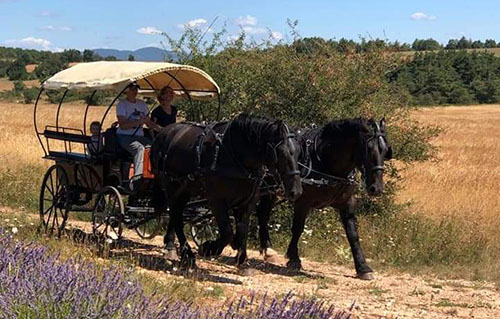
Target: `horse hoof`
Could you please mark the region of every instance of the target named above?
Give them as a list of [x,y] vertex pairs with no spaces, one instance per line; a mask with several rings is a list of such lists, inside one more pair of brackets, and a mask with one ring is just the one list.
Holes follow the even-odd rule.
[[296,271],[300,271],[302,267],[301,265],[301,261],[299,260],[289,260],[287,263],[287,267],[289,270]]
[[357,274],[357,278],[361,279],[362,280],[374,280],[375,278],[372,272],[369,272],[365,273]]
[[278,256],[279,257],[278,253],[274,250],[270,248],[269,248],[265,250],[263,256],[264,254],[264,260],[268,262],[275,263],[277,263],[279,260]]
[[178,259],[177,250],[175,249],[164,249],[163,253],[164,253],[166,259],[171,260],[176,260]]

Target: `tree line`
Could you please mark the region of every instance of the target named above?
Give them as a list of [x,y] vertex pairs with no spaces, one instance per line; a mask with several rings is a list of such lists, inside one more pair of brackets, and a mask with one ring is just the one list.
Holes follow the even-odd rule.
[[[15,48],[0,47],[0,77],[6,77],[13,81],[19,80],[40,79],[42,81],[67,67],[69,63],[76,62],[90,62],[94,61],[107,60],[112,61],[117,59],[112,56],[104,58],[100,56],[93,51],[88,49],[81,51],[74,49],[65,50],[61,52],[40,51]],[[35,71],[31,74],[26,71],[26,65],[37,64]]]
[[[335,40],[316,37],[309,38],[298,38],[290,44],[283,44],[276,46],[267,46],[266,50],[287,46],[293,49],[294,54],[305,56],[319,56],[337,54],[351,56],[373,52],[394,53],[408,51],[415,51],[412,55],[400,54],[392,70],[387,71],[386,80],[407,96],[407,103],[414,105],[461,104],[482,103],[500,103],[500,58],[486,50],[478,50],[466,51],[468,49],[492,48],[497,46],[496,42],[490,39],[483,42],[479,40],[473,41],[464,37],[460,39],[451,39],[445,47],[433,39],[417,39],[411,44],[385,41],[380,39],[370,40],[362,39],[357,42],[345,39]],[[102,57],[90,50],[81,51],[72,49],[57,53],[42,51],[0,47],[0,77],[6,77],[13,81],[38,79],[42,81],[63,69],[73,62],[87,62],[103,60],[116,60],[115,57]],[[29,74],[24,67],[29,64],[37,64],[35,71]]]

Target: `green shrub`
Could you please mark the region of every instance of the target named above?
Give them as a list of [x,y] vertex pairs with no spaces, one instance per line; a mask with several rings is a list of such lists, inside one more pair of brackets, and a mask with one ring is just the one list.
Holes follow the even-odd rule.
[[30,89],[26,89],[23,91],[24,103],[29,104],[33,103],[36,98],[38,95],[40,89],[38,88],[28,88]]

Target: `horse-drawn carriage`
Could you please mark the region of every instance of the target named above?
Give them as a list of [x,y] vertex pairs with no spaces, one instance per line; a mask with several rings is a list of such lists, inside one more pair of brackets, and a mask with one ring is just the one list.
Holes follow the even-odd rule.
[[[211,125],[196,123],[179,123],[170,125],[156,137],[151,149],[151,166],[153,171],[139,195],[132,200],[121,191],[120,185],[128,183],[131,158],[116,142],[116,128],[112,126],[105,131],[103,152],[91,155],[85,148],[92,141],[86,130],[90,104],[97,91],[108,90],[121,92],[105,110],[100,122],[102,127],[113,105],[130,83],[137,81],[147,95],[169,85],[180,96],[193,100],[208,100],[219,98],[219,114],[220,110],[219,88],[210,76],[195,67],[164,63],[126,62],[96,62],[79,64],[59,73],[43,83],[42,90],[63,90],[64,94],[57,108],[55,126],[46,126],[42,132],[37,127],[37,107],[42,91],[35,105],[35,129],[46,158],[55,161],[44,176],[40,196],[40,214],[43,227],[47,232],[60,234],[70,211],[92,211],[93,232],[100,238],[116,241],[121,235],[123,225],[136,229],[141,237],[151,237],[158,231],[163,217],[170,216],[169,234],[176,233],[180,246],[181,264],[189,267],[194,264],[195,258],[184,235],[184,223],[190,225],[193,238],[202,256],[219,255],[228,243],[238,250],[236,260],[238,265],[246,261],[246,245],[250,212],[256,210],[259,221],[259,233],[262,252],[269,248],[270,240],[267,225],[269,214],[276,201],[275,192],[270,192],[263,186],[267,177],[274,179],[270,188],[283,187],[286,198],[295,202],[291,241],[287,251],[290,268],[301,268],[297,245],[308,213],[315,208],[332,207],[338,209],[352,250],[357,273],[361,278],[370,279],[372,270],[367,264],[360,245],[354,212],[356,207],[355,193],[358,188],[356,176],[361,175],[368,195],[379,195],[383,189],[384,160],[391,158],[392,152],[386,137],[385,120],[377,121],[360,118],[356,119],[333,121],[320,128],[309,129],[299,134],[293,132],[280,120],[271,120],[242,114],[230,121],[218,122]],[[66,93],[71,90],[92,92],[84,114],[82,129],[59,126],[59,113]],[[59,141],[59,149],[52,148],[52,141]],[[165,244],[171,244],[172,236],[165,236]],[[80,152],[75,152],[75,144],[79,145]],[[202,234],[209,234],[209,238],[203,238]]]
[[[116,115],[110,112],[118,99],[130,83],[136,82],[142,86],[141,94],[150,95],[168,85],[174,90],[177,96],[193,100],[211,100],[219,98],[219,88],[214,80],[202,70],[189,66],[166,63],[124,62],[93,62],[79,64],[58,73],[43,83],[34,108],[34,126],[36,134],[44,153],[44,158],[55,162],[47,171],[43,179],[39,199],[39,211],[43,228],[48,233],[59,235],[63,230],[70,211],[92,212],[93,233],[102,237],[115,240],[121,236],[123,225],[135,230],[142,238],[150,238],[157,234],[168,215],[168,205],[155,210],[154,203],[154,177],[148,164],[144,175],[145,188],[132,198],[120,190],[120,186],[128,183],[132,160],[130,154],[120,147],[117,142],[115,123],[98,134],[97,151],[89,150],[94,142],[88,132],[89,117],[93,97],[100,91],[118,92],[116,97],[107,107],[95,107],[99,122],[101,127],[114,121]],[[207,201],[200,199],[189,203],[185,210],[185,221],[190,225],[193,238],[197,244],[206,239],[205,235],[213,236],[217,229],[212,229],[213,219],[209,210],[204,207]],[[69,127],[61,123],[61,111],[64,99],[71,91],[86,92],[90,95],[85,109],[81,127]],[[37,112],[43,91],[57,91],[64,92],[56,110],[55,123],[39,129]]]

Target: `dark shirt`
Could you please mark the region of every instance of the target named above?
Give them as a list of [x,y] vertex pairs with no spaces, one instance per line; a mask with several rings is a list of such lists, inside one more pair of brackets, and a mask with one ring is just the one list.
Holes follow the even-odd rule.
[[151,114],[151,118],[159,125],[163,127],[164,127],[170,124],[176,123],[177,109],[175,106],[171,105],[171,114],[167,114],[160,105],[154,109]]

